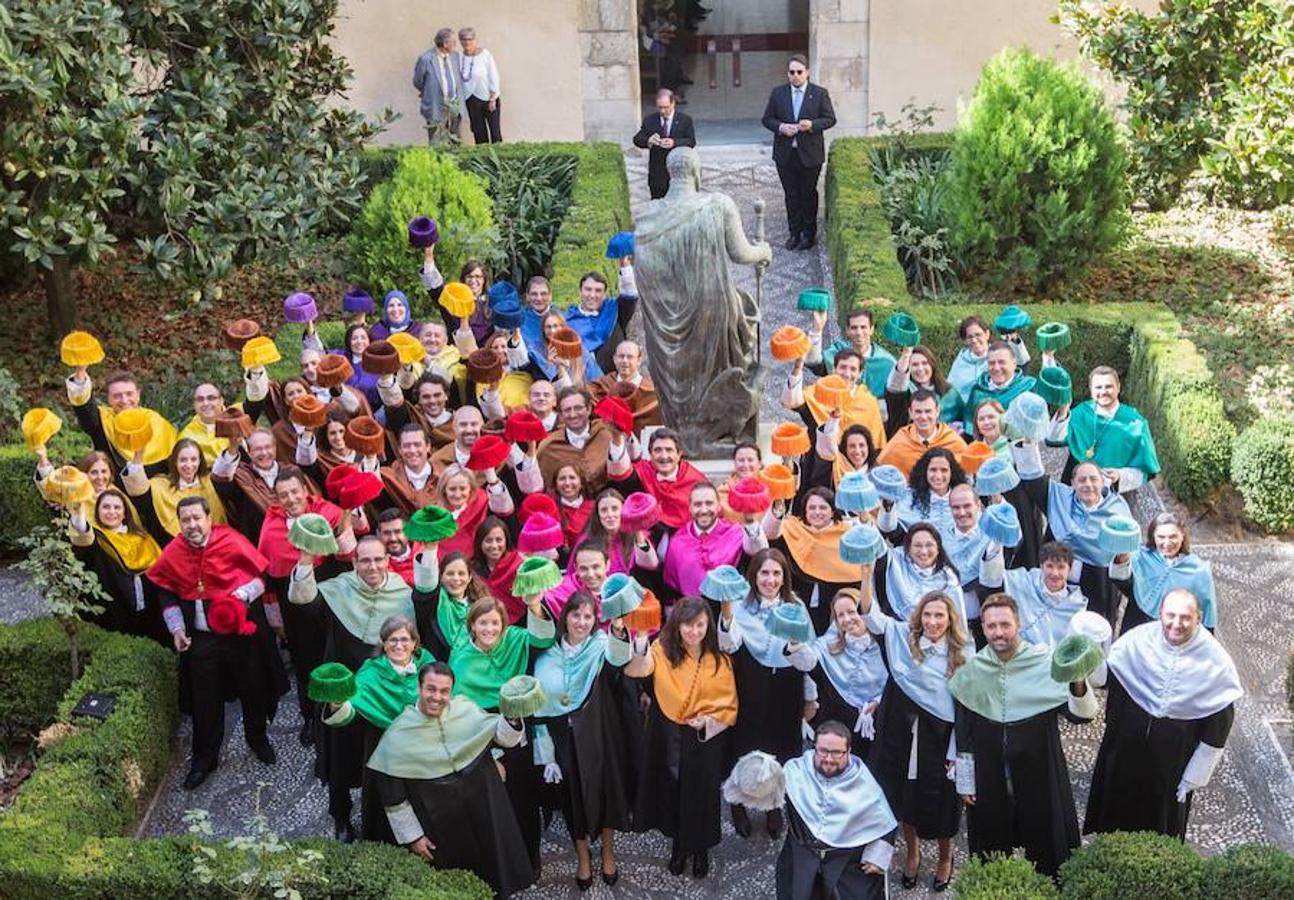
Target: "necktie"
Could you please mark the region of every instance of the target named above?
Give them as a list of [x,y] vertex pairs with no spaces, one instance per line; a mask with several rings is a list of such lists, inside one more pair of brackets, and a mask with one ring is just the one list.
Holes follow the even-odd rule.
[[793,118],[798,122],[800,116],[800,112],[803,96],[801,88],[794,88],[792,98]]
[[671,118],[663,118],[662,122],[663,132],[663,137],[670,137],[671,122]]

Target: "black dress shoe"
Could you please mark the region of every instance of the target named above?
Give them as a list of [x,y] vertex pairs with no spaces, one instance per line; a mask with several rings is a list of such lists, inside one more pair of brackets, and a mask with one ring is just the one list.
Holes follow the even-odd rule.
[[251,746],[252,752],[261,763],[265,765],[272,765],[276,763],[277,759],[277,755],[273,747],[268,742],[264,742]]
[[738,835],[744,838],[749,838],[752,832],[752,825],[747,811],[744,806],[737,804],[731,804],[731,817],[734,829]]
[[315,744],[316,740],[314,727],[312,722],[307,720],[303,723],[298,735],[299,743],[303,746],[311,746]]
[[347,845],[357,840],[357,835],[350,821],[346,820],[335,824],[334,835],[336,840]]
[[801,237],[794,250],[801,251],[808,250],[814,247],[816,243],[815,236],[811,233],[805,233],[800,236]]
[[676,840],[672,848],[670,860],[668,866],[670,873],[677,876],[682,874],[685,867],[687,855],[681,849]]
[[709,860],[708,851],[702,851],[694,855],[693,859],[692,872],[693,876],[699,879],[704,878],[708,875],[710,865]]
[[204,783],[207,778],[209,773],[207,771],[191,769],[183,782],[183,790],[192,791]]
[[783,246],[788,250],[796,250],[802,237],[797,233],[792,232]]
[[942,881],[937,880],[937,878],[932,879],[932,891],[935,893],[941,893],[946,891],[950,885],[951,877]]
[[618,882],[619,876],[618,868],[614,871],[609,873],[604,870],[601,873],[602,882],[608,886],[613,886]]
[[784,826],[784,819],[781,809],[775,809],[768,812],[766,822],[766,828],[770,838],[775,839],[779,837]]
[[917,875],[910,876],[903,872],[901,879],[902,887],[908,890],[914,889],[916,887],[918,880]]

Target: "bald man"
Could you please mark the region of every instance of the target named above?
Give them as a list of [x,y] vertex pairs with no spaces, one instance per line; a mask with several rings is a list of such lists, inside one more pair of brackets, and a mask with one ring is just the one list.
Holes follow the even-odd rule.
[[618,396],[625,400],[633,411],[635,430],[640,433],[644,427],[664,424],[660,412],[656,390],[651,378],[641,371],[643,356],[641,348],[633,341],[625,340],[617,344],[613,356],[614,372],[604,375],[588,384],[588,390],[595,403],[608,395]]
[[[433,475],[437,481],[448,466],[455,463],[465,467],[472,447],[481,435],[485,420],[480,410],[473,406],[463,406],[454,411],[451,422],[454,438],[453,442],[442,447],[430,456],[430,463]],[[474,472],[478,487],[484,486],[484,473]]]

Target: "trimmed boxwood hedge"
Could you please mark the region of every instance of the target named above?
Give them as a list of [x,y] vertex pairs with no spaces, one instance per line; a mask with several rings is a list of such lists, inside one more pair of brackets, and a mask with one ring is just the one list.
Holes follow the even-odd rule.
[[[1229,478],[1234,427],[1225,416],[1221,395],[1204,358],[1182,332],[1180,324],[1168,307],[1153,303],[1085,304],[1080,303],[1026,304],[1038,324],[1052,320],[1067,322],[1075,340],[1059,357],[1079,386],[1096,364],[1112,365],[1123,374],[1126,399],[1138,407],[1150,421],[1167,486],[1184,502],[1199,502]],[[870,148],[892,145],[893,138],[843,138],[832,143],[827,169],[827,246],[835,280],[838,314],[843,327],[849,309],[871,305],[878,314],[878,328],[887,313],[885,306],[910,310],[921,325],[923,341],[942,359],[951,359],[958,348],[956,325],[964,316],[975,312],[991,321],[1001,306],[920,302],[911,297],[891,240],[890,227],[871,171]],[[910,138],[916,153],[948,146],[949,135],[933,134]]]
[[[188,835],[140,841],[128,837],[169,766],[178,719],[175,654],[150,641],[108,632],[91,625],[82,625],[83,675],[72,684],[62,626],[48,618],[0,628],[0,719],[11,729],[32,732],[51,721],[74,722],[75,732],[50,745],[41,755],[30,779],[22,786],[12,807],[0,819],[0,897],[22,900],[93,898],[175,900],[229,896],[223,887],[198,885],[191,872],[195,840]],[[489,888],[469,871],[434,871],[403,849],[363,842],[348,846],[319,838],[292,844],[322,851],[320,883],[300,886],[304,897],[393,898],[489,898]],[[116,695],[114,712],[104,721],[69,717],[73,705],[89,690]],[[221,844],[214,865],[217,871],[237,871],[242,860]]]
[[1255,522],[1272,532],[1294,531],[1294,416],[1286,415],[1259,419],[1242,432],[1235,442],[1230,475],[1244,499],[1246,512]]
[[1153,897],[1159,900],[1193,900],[1197,898],[1205,861],[1193,850],[1175,838],[1151,832],[1115,832],[1097,836],[1060,867],[1059,876],[1064,900],[1122,900],[1133,897]]
[[953,893],[957,900],[1056,900],[1059,896],[1059,891],[1051,879],[1037,872],[1029,861],[1021,857],[995,855],[986,860],[974,857],[956,874],[953,883]]

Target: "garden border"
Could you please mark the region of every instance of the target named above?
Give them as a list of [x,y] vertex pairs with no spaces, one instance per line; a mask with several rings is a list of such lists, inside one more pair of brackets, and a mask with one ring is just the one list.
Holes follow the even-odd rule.
[[[48,745],[11,808],[0,816],[0,896],[9,900],[44,900],[48,897],[135,900],[143,895],[158,900],[228,897],[223,887],[201,884],[192,873],[192,855],[199,842],[188,835],[138,840],[129,836],[170,766],[178,718],[175,654],[152,641],[109,632],[88,624],[81,624],[82,675],[73,682],[66,639],[60,622],[46,617],[0,628],[0,722],[10,729],[31,732],[52,722],[71,723],[71,709],[87,691],[115,694],[116,707],[107,720],[75,719],[76,731]],[[492,896],[487,886],[468,871],[435,871],[403,849],[365,842],[348,845],[321,838],[290,842],[293,847],[321,851],[320,871],[327,883],[299,885],[304,897],[390,898],[436,900]],[[211,866],[219,872],[238,873],[245,862],[221,844],[207,843],[218,850]]]
[[[1126,332],[1123,372],[1127,399],[1138,406],[1150,423],[1168,487],[1183,502],[1199,503],[1230,479],[1231,452],[1236,430],[1226,416],[1220,392],[1201,352],[1185,337],[1174,312],[1159,303],[1031,303],[1034,314],[1070,324],[1075,343],[1061,355],[1061,360],[1086,357],[1085,345],[1097,333],[1121,329]],[[849,310],[861,306],[908,309],[927,333],[933,332],[932,349],[947,359],[955,348],[956,324],[972,312],[991,320],[1001,307],[993,304],[946,304],[912,298],[891,241],[890,223],[881,205],[880,192],[871,175],[870,149],[895,146],[896,138],[842,138],[832,143],[826,171],[827,247],[835,281],[838,314],[842,325]],[[950,134],[928,134],[905,138],[916,153],[948,146]],[[1081,384],[1087,369],[1074,367],[1070,374]]]

